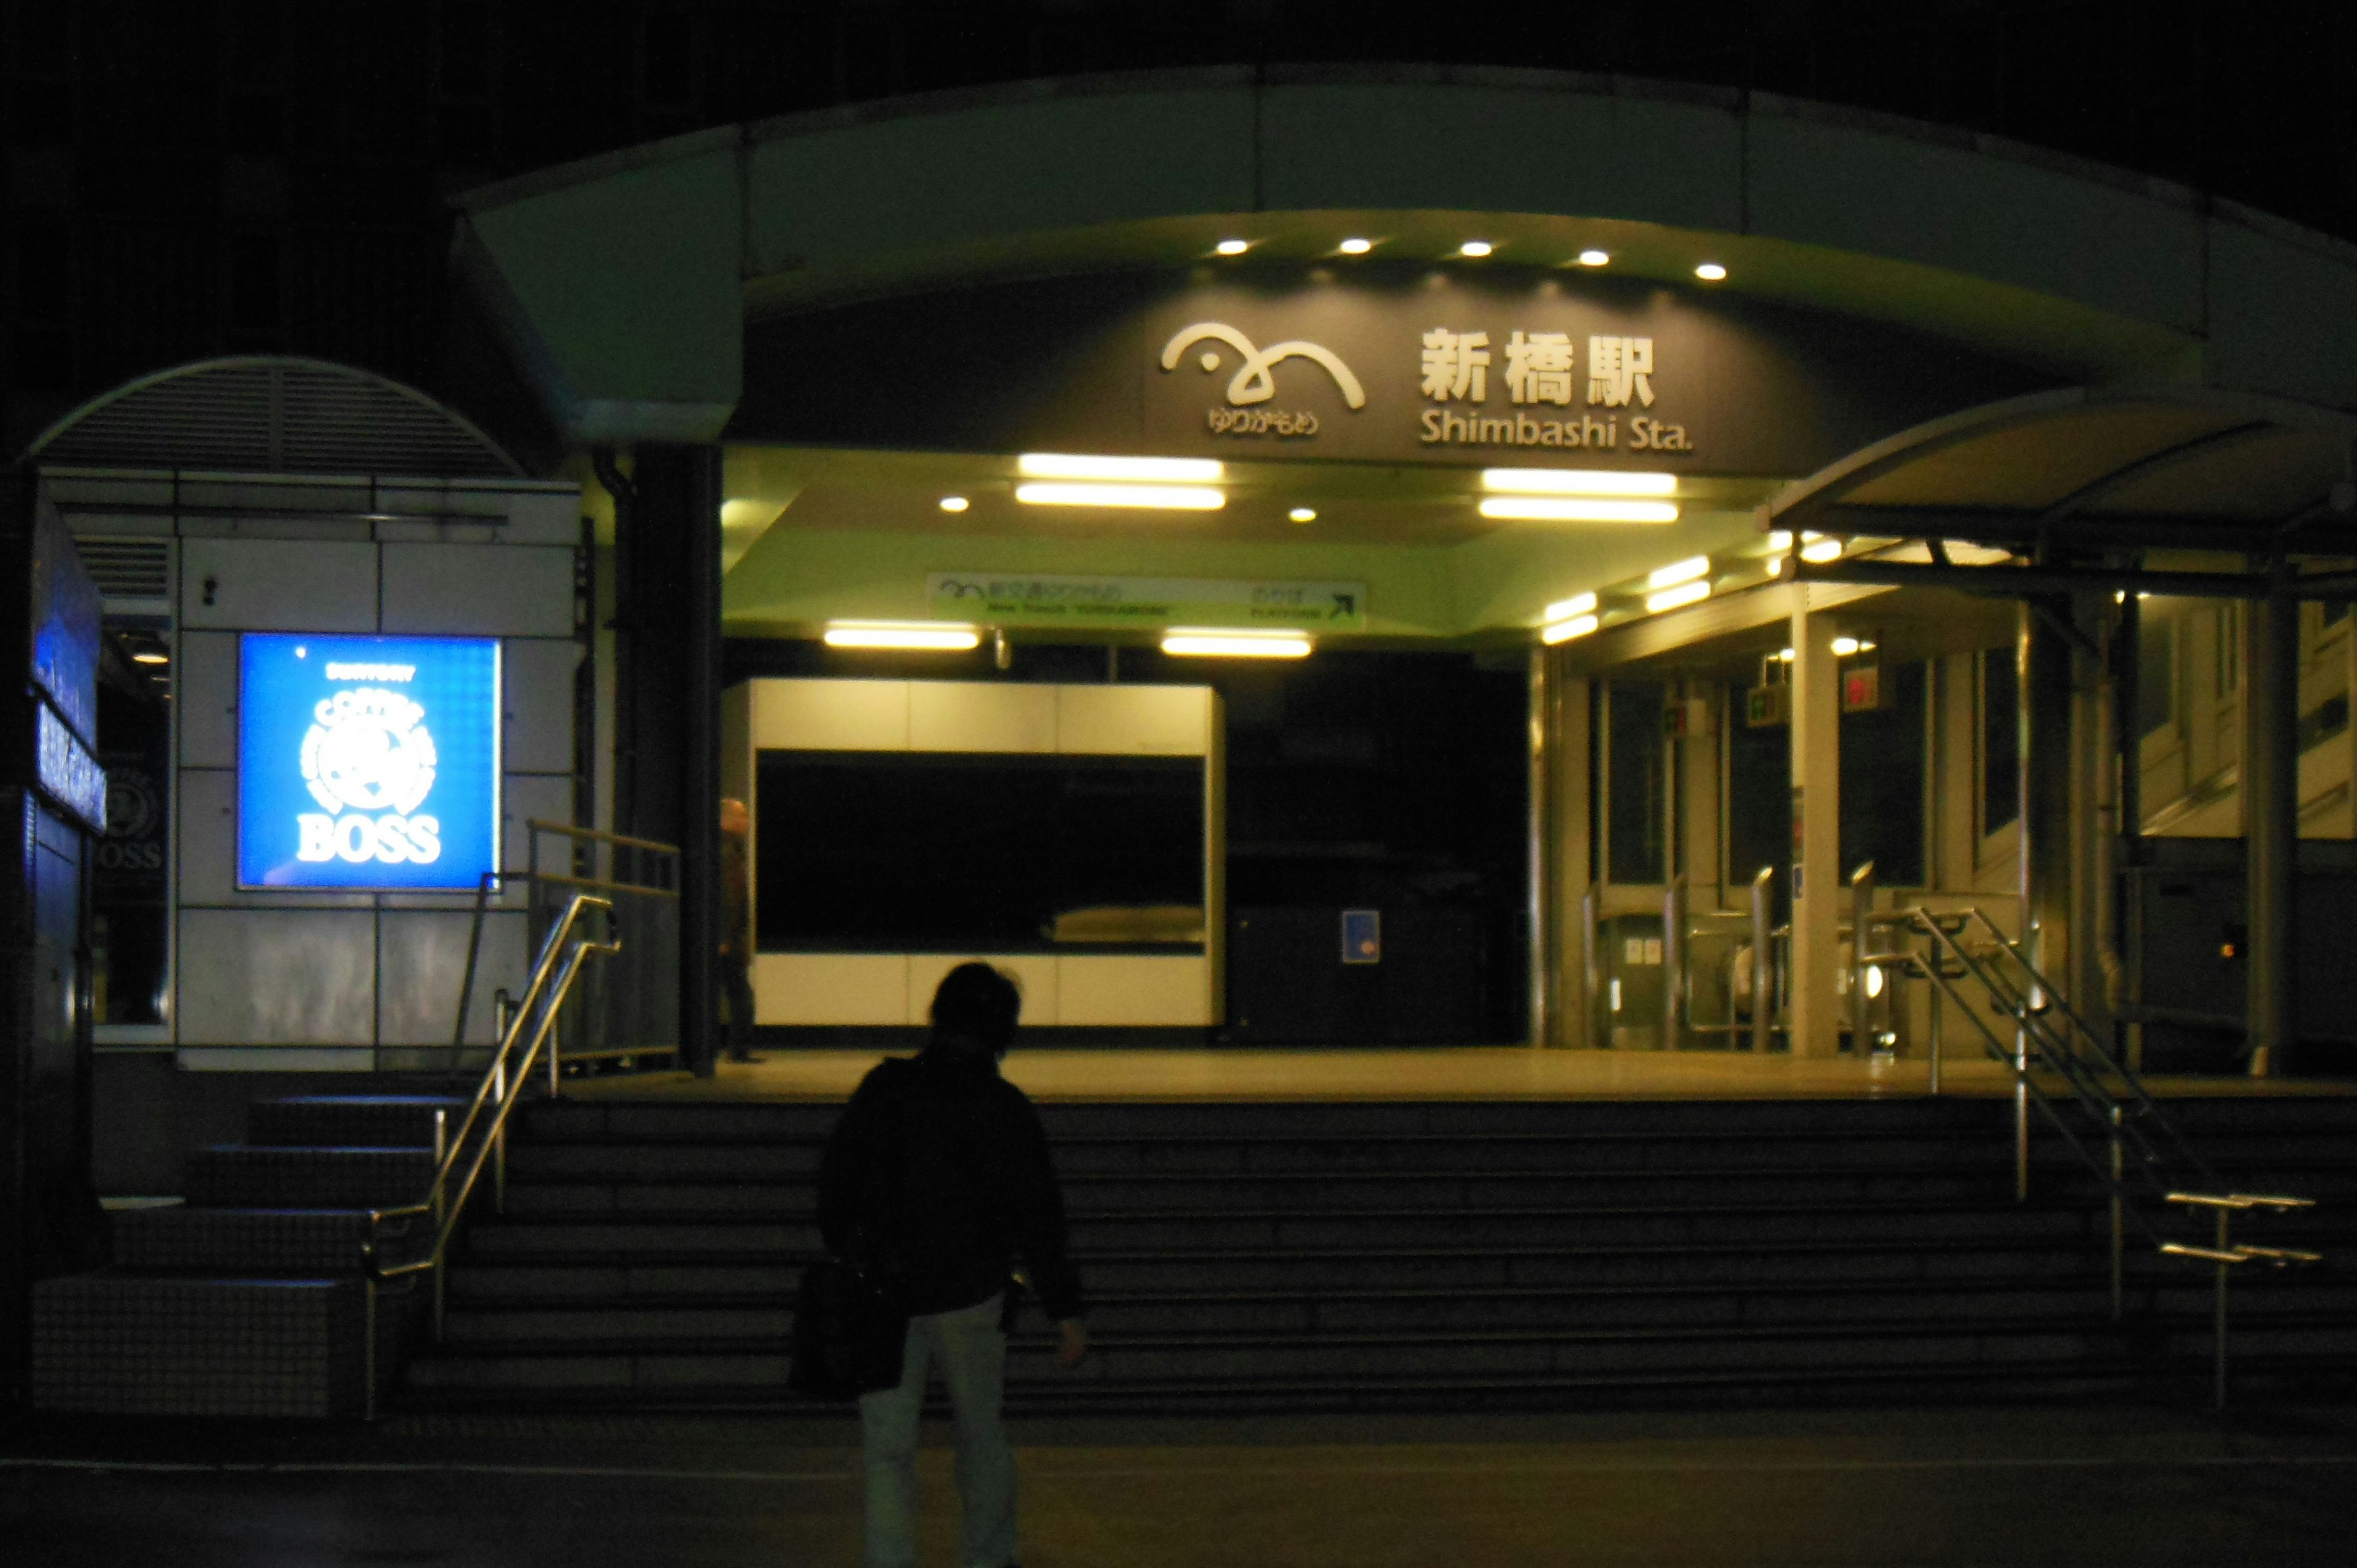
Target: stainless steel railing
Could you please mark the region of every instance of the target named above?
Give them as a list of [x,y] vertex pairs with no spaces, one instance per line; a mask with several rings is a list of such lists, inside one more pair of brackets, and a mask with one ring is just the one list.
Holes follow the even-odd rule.
[[[502,1028],[488,1066],[454,1133],[437,1129],[435,1168],[423,1197],[411,1205],[370,1211],[368,1250],[366,1332],[369,1348],[364,1410],[374,1417],[377,1288],[386,1282],[423,1274],[430,1280],[431,1333],[440,1342],[446,1321],[445,1261],[459,1220],[488,1165],[492,1169],[495,1203],[505,1201],[505,1133],[511,1115],[526,1090],[535,1062],[549,1045],[560,1013],[589,958],[620,951],[620,941],[575,934],[592,911],[610,916],[613,905],[604,897],[587,893],[575,896],[542,943],[523,993],[502,1012]],[[385,1262],[384,1226],[395,1220],[430,1221],[429,1242],[421,1254],[394,1262]],[[548,1089],[556,1092],[555,1054],[550,1050]]]
[[[2213,1312],[2213,1408],[2223,1411],[2228,1391],[2228,1280],[2247,1263],[2282,1267],[2322,1262],[2320,1253],[2233,1241],[2230,1230],[2232,1217],[2254,1211],[2281,1213],[2314,1207],[2311,1198],[2231,1191],[2165,1115],[2134,1070],[2115,1054],[2023,951],[1981,909],[1871,911],[1871,871],[1857,879],[1851,995],[1857,1028],[1865,1029],[1866,971],[1880,967],[1887,979],[1919,978],[1929,982],[1932,1089],[1937,1093],[1943,1007],[1953,1007],[1976,1028],[1987,1056],[2011,1071],[2015,1085],[2014,1136],[2017,1197],[2029,1193],[2029,1107],[2035,1105],[2105,1192],[2109,1209],[2111,1312],[2124,1317],[2126,1231],[2132,1224],[2165,1256],[2209,1262],[2216,1270]],[[2201,1208],[2214,1213],[2214,1234],[2207,1245],[2168,1235],[2162,1216]],[[1976,986],[2012,1028],[2006,1041],[1963,989],[1966,981]],[[1873,952],[1867,933],[1877,929],[1922,940],[1923,946]]]

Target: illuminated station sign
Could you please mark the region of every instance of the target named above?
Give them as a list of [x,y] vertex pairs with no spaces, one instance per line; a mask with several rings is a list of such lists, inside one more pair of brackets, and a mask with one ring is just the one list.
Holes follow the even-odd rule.
[[499,864],[500,662],[498,639],[249,633],[240,639],[238,850],[240,888],[414,891],[474,890]]

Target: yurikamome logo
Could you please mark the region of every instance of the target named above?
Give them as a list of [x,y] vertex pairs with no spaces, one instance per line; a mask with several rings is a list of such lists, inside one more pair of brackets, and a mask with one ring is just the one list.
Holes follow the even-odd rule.
[[342,690],[318,701],[300,748],[300,767],[307,789],[324,811],[299,814],[297,859],[314,864],[337,859],[354,864],[431,864],[441,856],[440,824],[435,815],[413,814],[432,791],[437,768],[436,749],[423,704],[387,686],[414,679],[414,665],[328,663],[328,680],[384,682]]
[[[1286,340],[1260,349],[1245,334],[1223,323],[1201,320],[1183,328],[1168,340],[1158,359],[1164,372],[1175,370],[1188,351],[1200,344],[1221,344],[1238,356],[1238,363],[1223,392],[1228,406],[1207,409],[1207,425],[1214,434],[1308,436],[1317,435],[1320,424],[1313,412],[1273,410],[1257,406],[1273,401],[1277,394],[1274,369],[1284,360],[1299,357],[1325,369],[1351,411],[1365,406],[1365,391],[1348,365],[1329,349],[1307,340]],[[1218,348],[1205,348],[1196,359],[1200,371],[1214,374],[1226,365]]]

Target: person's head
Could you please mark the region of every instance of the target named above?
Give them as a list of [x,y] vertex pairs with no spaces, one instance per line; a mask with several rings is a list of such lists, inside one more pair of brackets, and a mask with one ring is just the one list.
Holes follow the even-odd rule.
[[718,825],[722,834],[733,837],[746,837],[749,831],[749,815],[745,801],[735,798],[723,798],[719,802]]
[[955,1039],[968,1042],[996,1056],[1005,1054],[1014,1036],[1021,1007],[1020,990],[1010,977],[985,962],[970,961],[955,966],[942,981],[932,1001],[931,1014],[934,1039]]

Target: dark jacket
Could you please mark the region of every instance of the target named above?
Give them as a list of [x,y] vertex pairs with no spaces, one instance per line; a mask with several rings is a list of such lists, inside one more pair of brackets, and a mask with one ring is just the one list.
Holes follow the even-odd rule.
[[980,1051],[937,1042],[913,1058],[887,1058],[864,1078],[829,1138],[821,1164],[817,1190],[819,1227],[830,1253],[898,1274],[911,1314],[940,1313],[976,1305],[1003,1289],[1018,1257],[1048,1316],[1057,1322],[1081,1316],[1085,1306],[1077,1273],[1069,1258],[1063,1207],[1041,1122],[1028,1096],[999,1076],[994,1058]]

